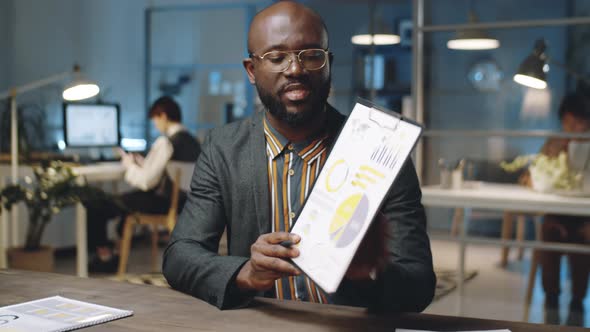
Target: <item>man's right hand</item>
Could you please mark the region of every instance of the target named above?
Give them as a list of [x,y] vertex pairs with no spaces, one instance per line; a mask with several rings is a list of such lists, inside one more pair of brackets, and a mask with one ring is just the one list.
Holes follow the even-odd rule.
[[297,235],[284,232],[275,232],[261,235],[251,247],[251,258],[243,265],[236,278],[236,283],[239,289],[246,291],[251,290],[260,291],[264,291],[273,287],[275,280],[286,276],[299,275],[301,272],[294,266],[284,259],[299,257],[299,251],[294,245],[290,248],[285,248],[279,244],[284,241],[290,241],[294,244],[298,244],[301,238]]

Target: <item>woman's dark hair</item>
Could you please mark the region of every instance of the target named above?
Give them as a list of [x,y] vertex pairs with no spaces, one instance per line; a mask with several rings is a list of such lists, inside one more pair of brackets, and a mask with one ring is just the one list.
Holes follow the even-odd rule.
[[175,122],[181,122],[181,112],[179,106],[174,99],[168,96],[162,96],[155,101],[150,108],[148,115],[150,119],[161,114],[166,114],[168,120]]
[[558,111],[559,119],[562,120],[566,113],[570,113],[575,117],[579,119],[590,120],[590,98],[579,93],[572,93],[564,97],[561,103]]

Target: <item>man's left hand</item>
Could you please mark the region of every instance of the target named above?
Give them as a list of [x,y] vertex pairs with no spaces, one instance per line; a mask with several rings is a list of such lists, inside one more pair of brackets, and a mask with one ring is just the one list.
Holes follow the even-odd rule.
[[345,276],[351,280],[374,280],[379,271],[383,268],[387,261],[388,257],[388,253],[386,244],[387,234],[387,221],[385,216],[380,211],[375,217],[357,251],[354,258],[349,267]]

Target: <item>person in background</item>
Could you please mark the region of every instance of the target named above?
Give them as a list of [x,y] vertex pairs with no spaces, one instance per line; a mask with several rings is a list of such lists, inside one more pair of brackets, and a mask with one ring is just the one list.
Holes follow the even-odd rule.
[[[590,244],[590,218],[586,217],[548,214],[544,216],[542,227],[542,241],[586,244]],[[547,251],[539,250],[539,260],[542,270],[542,284],[545,294],[545,322],[549,324],[559,324],[560,265],[562,253],[555,251]],[[578,253],[567,253],[572,278],[571,287],[572,296],[569,307],[569,313],[566,323],[570,325],[582,326],[584,317],[583,300],[587,292],[590,268],[590,255]],[[567,96],[562,100],[558,113],[562,129],[565,133],[582,133],[590,131],[590,99],[580,94],[572,94]],[[568,138],[551,138],[542,147],[541,152],[551,157],[556,157],[562,152],[568,152],[572,143],[576,141]]]
[[[201,151],[200,144],[181,124],[181,113],[179,105],[170,97],[164,96],[155,101],[150,108],[148,115],[153,124],[162,135],[156,139],[145,158],[140,155],[127,153],[121,150],[121,161],[126,169],[125,176],[125,181],[133,187],[133,191],[119,195],[112,201],[86,202],[88,223],[88,240],[89,248],[96,248],[96,253],[89,265],[89,272],[115,272],[118,265],[118,258],[107,238],[107,223],[111,218],[119,217],[121,221],[119,225],[119,233],[127,214],[137,212],[152,214],[163,214],[167,212],[170,206],[170,196],[172,188],[172,183],[166,172],[166,166],[169,161],[195,162]],[[179,198],[179,212],[186,201],[186,193],[182,192]]]
[[[332,54],[329,50],[327,29],[321,17],[304,5],[289,1],[280,1],[259,12],[252,20],[248,36],[249,57],[243,63],[251,83],[255,85],[264,108],[246,119],[212,130],[205,141],[203,151],[196,165],[186,206],[180,216],[164,255],[163,272],[171,287],[208,302],[222,310],[246,306],[255,295],[280,299],[359,306],[376,311],[422,311],[432,301],[436,281],[418,180],[411,159],[403,166],[380,211],[359,248],[338,290],[333,294],[326,294],[286,259],[300,255],[296,245],[286,248],[279,244],[283,241],[300,242],[300,236],[290,233],[291,226],[330,151],[331,147],[346,118],[327,103],[331,79]],[[218,255],[219,242],[226,228],[229,256]]]

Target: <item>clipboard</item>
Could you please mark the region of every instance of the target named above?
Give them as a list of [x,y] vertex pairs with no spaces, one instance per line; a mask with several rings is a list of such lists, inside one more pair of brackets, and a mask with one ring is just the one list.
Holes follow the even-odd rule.
[[330,153],[314,185],[301,208],[291,231],[301,236],[301,240],[297,245],[301,255],[291,260],[298,268],[328,294],[335,293],[374,217],[379,210],[395,180],[415,146],[423,131],[423,127],[415,122],[405,119],[399,114],[359,98],[338,136]]

